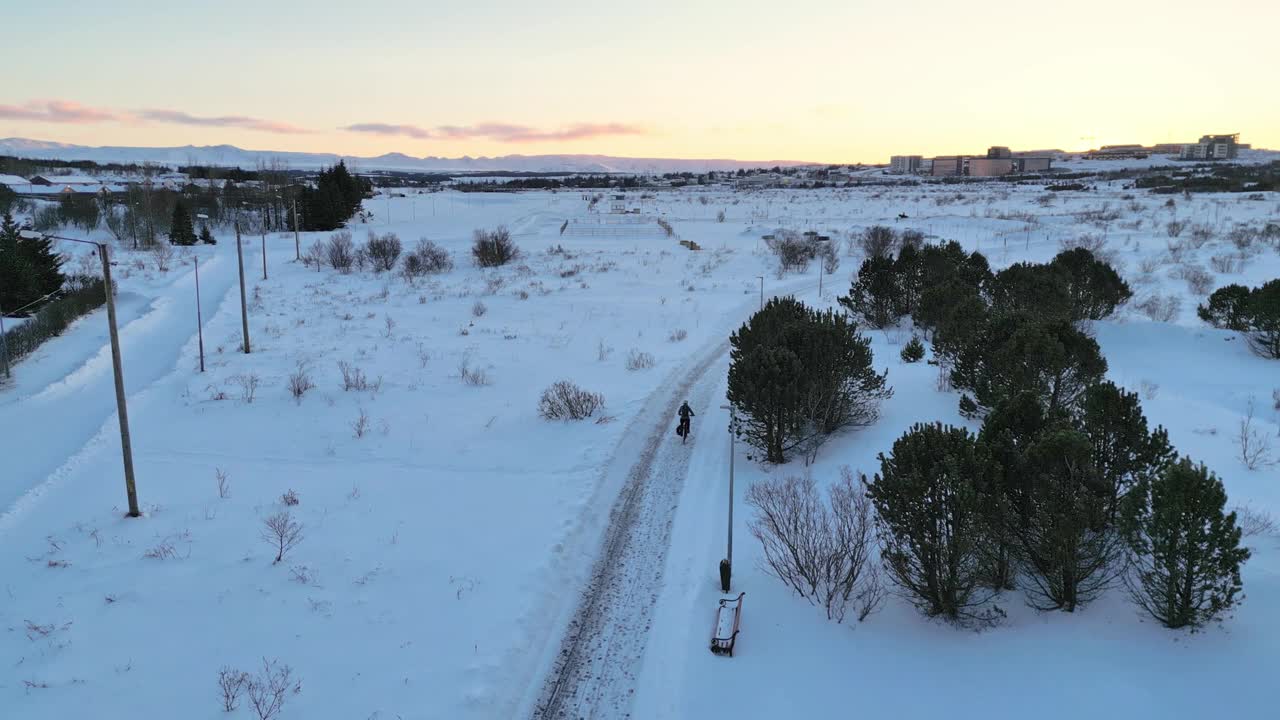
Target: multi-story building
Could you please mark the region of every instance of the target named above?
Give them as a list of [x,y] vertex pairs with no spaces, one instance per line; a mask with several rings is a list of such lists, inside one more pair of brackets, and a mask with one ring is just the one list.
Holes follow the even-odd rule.
[[972,177],[993,177],[1011,174],[1014,170],[1014,161],[1009,158],[989,157],[978,157],[969,158],[966,164],[966,174]]
[[923,161],[923,157],[918,155],[896,155],[891,157],[889,171],[894,174],[914,174],[920,172]]
[[1201,137],[1198,143],[1183,145],[1179,156],[1180,160],[1222,160],[1237,158],[1239,146],[1239,134],[1230,134],[1228,135],[1206,135]]
[[1012,151],[1008,147],[1000,146],[993,146],[988,149],[986,157],[990,159],[1009,159],[1013,157]]
[[967,166],[968,156],[939,156],[934,158],[931,167],[931,176],[955,176],[964,175]]

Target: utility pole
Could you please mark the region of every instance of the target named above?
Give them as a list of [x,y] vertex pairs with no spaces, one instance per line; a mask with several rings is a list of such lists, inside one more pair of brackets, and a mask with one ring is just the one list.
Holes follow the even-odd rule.
[[194,256],[195,270],[195,285],[197,305],[197,317],[198,339],[200,370],[201,373],[205,372],[202,326],[202,314],[200,296],[199,276],[198,267],[198,256]]
[[267,256],[265,247],[266,233],[265,228],[262,233],[262,254],[263,276],[264,281],[268,279],[267,272]]
[[112,280],[107,245],[103,243],[97,245],[103,267],[107,309],[117,405],[127,496],[129,508],[128,516],[136,518],[141,515],[138,504],[133,464],[124,385]]
[[760,281],[760,309],[763,310],[764,296],[764,276],[756,276]]
[[140,517],[132,457],[130,435],[115,306],[108,248],[107,244],[52,235],[45,236],[35,231],[20,231],[20,236],[29,239],[38,239],[45,237],[95,246],[102,263],[105,295],[106,301],[119,428],[121,433],[121,445],[128,503],[129,507],[128,517]]
[[730,592],[732,569],[733,524],[734,476],[734,460],[736,453],[736,437],[735,433],[736,425],[736,409],[730,405],[722,405],[721,408],[730,410],[730,422],[729,427],[730,445],[728,515],[727,551],[726,556],[719,565],[722,592],[726,593]]
[[292,202],[293,209],[295,232],[295,249],[296,255],[295,259],[300,261],[300,244],[299,227],[296,197]]
[[241,307],[242,309],[242,325],[243,351],[246,355],[250,353],[250,343],[247,318],[247,311],[244,270],[243,257],[243,250],[238,219],[235,224],[239,273]]

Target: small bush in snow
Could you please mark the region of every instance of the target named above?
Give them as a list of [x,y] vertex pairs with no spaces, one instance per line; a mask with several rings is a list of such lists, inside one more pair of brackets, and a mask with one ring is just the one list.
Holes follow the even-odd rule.
[[850,603],[855,605],[858,621],[863,620],[880,605],[884,593],[877,567],[870,560],[874,544],[871,504],[847,467],[842,469],[842,480],[831,488],[828,503],[823,503],[813,480],[793,476],[756,483],[748,490],[747,501],[758,513],[749,526],[753,535],[762,542],[768,570],[798,595],[825,608],[828,618],[842,623]]
[[260,384],[260,378],[256,374],[250,373],[233,376],[230,380],[241,388],[241,398],[245,403],[250,404],[253,402],[256,396],[256,391]]
[[687,331],[683,329],[676,329],[670,333],[668,338],[670,342],[683,342],[687,337]]
[[469,359],[464,359],[459,366],[459,376],[463,383],[470,386],[477,387],[486,386],[490,384],[490,379],[485,369],[471,367]]
[[635,371],[649,369],[655,366],[656,360],[652,354],[632,348],[629,352],[626,362],[626,369],[630,371]]
[[359,368],[345,361],[339,361],[338,366],[342,375],[343,391],[377,391],[381,386],[381,378],[373,382],[369,381],[365,373]]
[[251,679],[248,673],[224,665],[219,671],[217,681],[222,703],[223,712],[232,712],[237,709],[240,696],[247,687]]
[[289,375],[288,388],[293,398],[299,403],[308,391],[316,387],[311,379],[304,363],[299,362],[294,371]]
[[1181,309],[1181,299],[1174,295],[1163,295],[1155,294],[1135,303],[1134,307],[1152,320],[1158,322],[1170,322],[1178,316]]
[[603,395],[587,391],[566,380],[554,383],[542,393],[538,406],[539,416],[547,420],[580,420],[590,417],[605,404]]
[[408,277],[417,277],[423,275],[444,273],[453,269],[453,261],[448,251],[426,238],[421,238],[414,250],[406,255],[402,266],[404,274]]
[[471,311],[472,316],[478,318],[484,316],[487,312],[487,306],[481,301],[477,300],[472,306]]
[[320,271],[327,262],[327,255],[326,246],[323,241],[315,241],[304,254],[302,259],[305,265]]
[[281,503],[286,506],[295,506],[299,505],[300,501],[295,491],[290,489],[281,496]]
[[303,540],[302,524],[294,520],[290,512],[285,510],[266,518],[263,522],[261,537],[266,542],[277,552],[273,564],[281,562],[289,551]]
[[218,495],[220,499],[226,499],[231,496],[231,492],[228,474],[220,468],[215,468],[215,478],[217,486]]
[[351,232],[341,231],[331,235],[325,246],[325,255],[330,266],[335,270],[344,274],[349,273],[356,261],[356,251],[351,236]]
[[291,668],[287,665],[282,665],[276,660],[267,661],[264,657],[262,671],[248,680],[246,687],[250,706],[260,720],[272,720],[278,716],[289,693],[296,694],[301,693],[301,684],[293,680]]
[[1167,235],[1171,238],[1176,238],[1180,236],[1185,227],[1185,223],[1178,221],[1171,221],[1167,223],[1166,228]]
[[359,413],[356,420],[352,421],[352,426],[353,434],[356,439],[362,439],[369,431],[371,423],[369,416],[363,409],[359,409]]
[[483,268],[504,266],[519,256],[519,251],[505,226],[500,226],[492,231],[478,230],[474,231],[472,253],[477,265]]
[[382,235],[377,235],[370,230],[364,249],[364,253],[375,272],[389,271],[393,269],[402,251],[402,244],[399,238],[393,233],[386,233]]

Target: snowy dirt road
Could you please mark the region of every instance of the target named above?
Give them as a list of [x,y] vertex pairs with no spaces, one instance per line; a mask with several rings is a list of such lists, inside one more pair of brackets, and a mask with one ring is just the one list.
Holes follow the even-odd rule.
[[[663,577],[677,506],[689,474],[692,458],[724,444],[723,425],[699,422],[699,418],[718,417],[724,383],[720,372],[730,345],[725,340],[703,349],[683,368],[675,385],[662,387],[650,400],[635,426],[646,429],[637,455],[621,452],[617,456],[631,461],[609,471],[626,474],[626,481],[611,510],[608,528],[581,602],[565,629],[560,648],[531,713],[537,720],[627,717],[634,698]],[[687,398],[697,414],[689,443],[681,443],[675,433],[677,409]],[[722,478],[694,477],[692,482],[720,482]],[[741,316],[727,316],[740,322],[750,311],[744,310]],[[808,286],[807,282],[788,289],[797,292]]]

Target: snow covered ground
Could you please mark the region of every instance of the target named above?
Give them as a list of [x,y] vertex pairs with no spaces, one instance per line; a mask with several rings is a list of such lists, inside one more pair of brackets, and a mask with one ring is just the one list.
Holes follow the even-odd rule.
[[[1238,252],[1226,235],[1236,223],[1280,222],[1280,196],[1254,202],[1241,196],[1129,196],[1119,186],[1042,198],[1039,188],[994,185],[812,191],[676,191],[627,200],[648,216],[665,216],[696,253],[663,236],[654,222],[615,238],[580,193],[439,194],[374,199],[372,230],[397,232],[408,248],[425,236],[454,252],[454,271],[409,285],[398,276],[317,271],[294,262],[293,236],[267,237],[268,279],[262,280],[259,237],[245,246],[252,354],[242,354],[234,241],[200,249],[207,372],[198,372],[192,258],[161,274],[141,255],[119,252],[123,354],[143,519],[126,520],[104,317],[93,313],[15,368],[15,385],[0,392],[0,706],[21,718],[121,717],[222,717],[214,680],[223,665],[252,671],[267,657],[290,665],[302,688],[287,698],[282,718],[521,718],[553,708],[557,717],[789,717],[842,709],[898,717],[1001,715],[1001,709],[1035,707],[1037,715],[1260,716],[1271,710],[1269,661],[1280,647],[1280,556],[1274,536],[1252,535],[1244,604],[1232,621],[1196,635],[1171,633],[1143,620],[1118,590],[1078,614],[1035,614],[1010,592],[1005,625],[979,635],[928,622],[896,598],[864,623],[836,625],[763,572],[742,497],[751,481],[804,469],[753,465],[739,444],[734,586],[747,592],[738,651],[731,660],[707,652],[726,526],[725,338],[769,294],[794,292],[807,302],[833,304],[860,260],[846,255],[818,298],[818,275],[778,277],[759,237],[778,228],[814,229],[839,239],[875,223],[915,229],[986,252],[993,265],[1051,258],[1063,242],[1087,233],[1103,235],[1137,297],[1119,316],[1094,328],[1116,382],[1142,391],[1149,421],[1166,425],[1179,451],[1209,464],[1225,481],[1233,503],[1280,514],[1277,470],[1245,470],[1231,436],[1251,397],[1269,433],[1280,429],[1271,394],[1280,384],[1280,366],[1252,357],[1238,339],[1199,323],[1193,295],[1170,258],[1165,223],[1174,218],[1212,227],[1215,237],[1179,258],[1213,274],[1215,284],[1257,284],[1280,274],[1280,253],[1256,245],[1230,274],[1214,272],[1209,258]],[[887,367],[895,393],[878,424],[825,445],[812,471],[825,484],[845,465],[865,471],[911,423],[934,420],[961,424],[954,393],[937,391],[933,367],[898,360],[906,330],[872,335],[877,367]],[[606,395],[606,422],[547,423],[535,414],[539,392],[561,378]],[[525,256],[501,270],[479,270],[469,260],[471,230],[508,225]],[[263,519],[287,508],[303,526],[303,541],[280,562],[260,536]],[[1170,322],[1153,322],[1134,308],[1149,296],[1180,298]],[[688,396],[698,414],[688,446],[674,436],[673,408]],[[364,372],[370,389],[344,391],[339,361]],[[300,367],[317,385],[297,403],[286,388]],[[652,354],[652,368],[626,368],[639,353]],[[219,497],[218,472],[227,477],[228,497]]]

